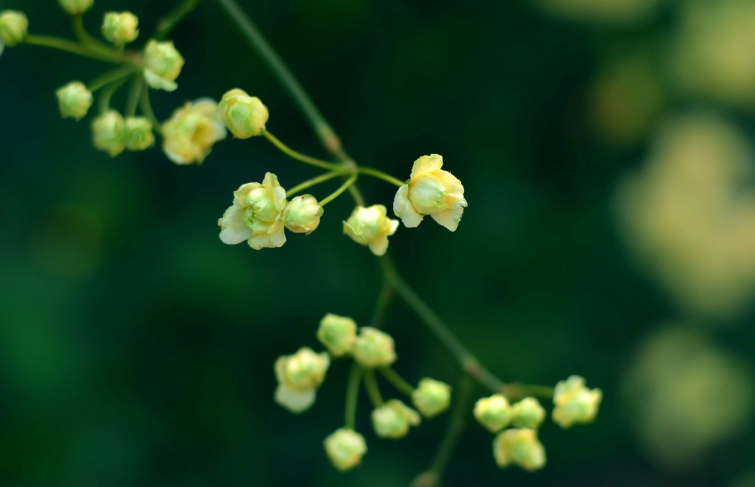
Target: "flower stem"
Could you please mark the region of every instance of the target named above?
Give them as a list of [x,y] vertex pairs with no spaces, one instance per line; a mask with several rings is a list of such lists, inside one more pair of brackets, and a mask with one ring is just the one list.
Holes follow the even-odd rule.
[[113,95],[129,78],[124,77],[114,81],[109,85],[103,89],[99,96],[99,108],[100,114],[106,113],[110,108],[110,102]]
[[52,48],[102,61],[118,64],[124,61],[126,57],[114,50],[107,53],[92,50],[89,46],[76,42],[51,36],[28,35],[25,40],[26,44]]
[[334,192],[323,200],[318,203],[322,207],[333,200],[339,196],[351,186],[358,178],[358,174],[353,174],[345,183]]
[[93,37],[87,32],[83,23],[83,14],[78,14],[73,16],[73,30],[79,40],[88,45],[90,49],[94,50],[98,47],[109,51],[111,47],[103,42]]
[[132,77],[132,78],[125,111],[125,117],[131,117],[135,116],[141,93],[144,83],[144,79],[140,72]]
[[286,198],[290,197],[303,190],[334,178],[344,174],[348,171],[345,170],[338,171],[332,171],[316,177],[309,180],[305,181],[286,192]]
[[364,375],[364,381],[365,387],[375,408],[378,408],[384,405],[384,402],[376,379],[375,374],[373,369],[366,369]]
[[386,282],[383,282],[380,292],[377,299],[375,309],[370,323],[370,327],[379,329],[381,328],[386,317],[389,309],[392,303],[395,292],[391,286]]
[[301,162],[325,169],[333,170],[342,169],[343,166],[311,157],[298,152],[290,148],[272,134],[265,129],[262,133],[270,142],[280,150],[292,158]]
[[389,367],[382,367],[378,369],[378,370],[385,379],[390,383],[399,391],[407,396],[411,397],[414,391],[414,387],[402,378],[393,368]]
[[162,125],[156,117],[152,108],[149,96],[149,89],[144,87],[141,91],[141,95],[140,106],[142,112],[151,122],[156,133],[162,136]]
[[202,0],[185,0],[166,16],[158,20],[157,26],[157,30],[154,36],[158,40],[162,40],[166,38],[179,23],[195,10]]
[[405,183],[396,178],[374,168],[364,167],[360,166],[357,171],[361,174],[364,174],[383,180],[399,187],[403,186]]
[[127,66],[119,66],[102,74],[89,84],[88,89],[89,91],[94,92],[107,85],[115,81],[128,76],[137,68],[131,65]]
[[361,380],[364,370],[360,365],[354,362],[351,369],[347,385],[345,412],[345,428],[354,430],[355,427],[358,396]]

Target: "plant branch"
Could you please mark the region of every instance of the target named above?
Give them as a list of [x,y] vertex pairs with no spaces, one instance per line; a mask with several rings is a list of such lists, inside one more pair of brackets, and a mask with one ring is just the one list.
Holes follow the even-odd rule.
[[343,169],[343,166],[335,163],[329,162],[314,158],[298,152],[290,148],[267,130],[263,130],[262,134],[277,148],[292,158],[304,163],[325,169],[332,170]]
[[323,200],[319,202],[320,207],[324,206],[335,199],[339,196],[351,186],[358,178],[358,174],[355,173],[340,187],[334,192]]
[[129,66],[117,67],[104,73],[91,82],[87,88],[89,91],[94,92],[107,85],[115,81],[128,76],[136,70],[136,67],[132,65],[127,65]]
[[321,175],[303,182],[286,192],[286,196],[287,198],[292,196],[301,191],[308,188],[322,183],[334,178],[342,175],[348,172],[346,169],[339,171],[332,171]]
[[112,52],[96,51],[92,50],[89,46],[76,42],[65,39],[50,36],[32,35],[28,35],[24,42],[31,45],[52,48],[102,61],[118,64],[122,62],[127,58],[113,49]]
[[158,20],[156,33],[154,37],[158,40],[162,40],[166,38],[179,23],[195,10],[202,0],[185,0],[166,16]]
[[135,116],[137,108],[140,98],[141,92],[144,87],[144,77],[139,73],[132,77],[131,84],[127,100],[126,108],[124,113],[125,117],[131,117]]
[[109,85],[103,89],[99,96],[99,108],[100,114],[104,114],[109,110],[110,106],[110,102],[113,95],[129,78],[123,77],[113,82]]
[[405,183],[394,177],[376,169],[368,167],[364,167],[360,166],[357,171],[361,174],[365,174],[382,180],[399,187],[403,186]]
[[384,322],[388,312],[392,304],[395,292],[391,286],[387,282],[383,282],[380,292],[378,296],[372,318],[370,323],[370,327],[380,329]]
[[90,49],[94,50],[98,47],[109,51],[111,47],[103,42],[93,37],[87,32],[83,23],[83,14],[73,15],[73,30],[79,40],[86,44],[89,44]]
[[351,369],[347,386],[345,412],[345,428],[353,430],[355,427],[359,388],[361,380],[364,370],[358,363],[354,362]]
[[414,391],[414,387],[406,381],[392,368],[389,366],[379,368],[378,370],[385,379],[390,383],[400,392],[410,397],[411,397]]
[[149,96],[149,89],[144,86],[141,92],[141,96],[140,107],[142,112],[151,122],[156,133],[162,136],[162,125],[156,117],[152,108]]
[[384,405],[384,401],[380,392],[378,384],[376,380],[375,374],[373,369],[366,369],[364,375],[364,381],[365,387],[375,408],[378,408]]

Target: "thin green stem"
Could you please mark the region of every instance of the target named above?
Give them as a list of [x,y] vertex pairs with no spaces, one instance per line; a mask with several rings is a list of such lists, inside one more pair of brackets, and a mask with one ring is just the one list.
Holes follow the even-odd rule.
[[355,427],[359,388],[364,369],[358,364],[354,362],[351,369],[347,385],[345,412],[345,428],[353,430]]
[[384,403],[373,369],[366,369],[364,375],[364,381],[365,387],[372,402],[374,407],[377,408],[382,407]]
[[395,387],[398,391],[407,396],[411,397],[415,389],[415,388],[401,377],[393,368],[389,367],[382,367],[378,369],[378,370],[385,379]]
[[298,152],[290,148],[268,131],[265,129],[262,133],[272,144],[284,153],[296,160],[308,164],[325,169],[334,170],[344,168],[340,165],[335,163],[325,161],[308,156]]
[[391,306],[395,292],[391,286],[387,282],[383,282],[380,292],[377,299],[373,316],[371,320],[370,327],[378,329],[382,327],[388,312]]
[[332,201],[339,196],[351,186],[358,178],[358,174],[353,174],[345,183],[334,192],[323,200],[318,203],[322,207]]
[[99,40],[90,35],[86,30],[83,21],[83,14],[73,15],[73,29],[76,36],[79,40],[86,44],[90,44],[90,47],[96,46],[102,48],[109,50],[112,47]]
[[361,174],[364,174],[380,179],[397,186],[400,187],[406,184],[406,183],[394,177],[376,169],[367,167],[360,166],[357,171]]
[[28,35],[25,40],[26,43],[32,45],[52,48],[94,59],[111,63],[118,64],[125,60],[125,56],[113,50],[112,53],[96,52],[86,45],[65,39],[50,36]]
[[142,91],[144,83],[144,78],[140,73],[138,73],[132,77],[131,84],[127,100],[125,112],[125,117],[134,117],[140,100],[141,91]]
[[94,92],[107,85],[115,81],[128,76],[138,68],[132,65],[127,66],[119,66],[102,74],[89,84],[88,89],[89,91]]
[[115,81],[103,89],[100,94],[98,102],[100,114],[106,113],[110,108],[110,102],[113,95],[128,79],[124,77]]
[[341,170],[333,171],[324,174],[303,182],[286,192],[286,196],[290,197],[294,195],[303,190],[334,178],[342,175],[348,172],[346,169]]
[[155,34],[155,39],[160,40],[167,38],[174,28],[190,14],[195,10],[202,0],[185,0],[166,16],[158,20],[156,33]]
[[365,207],[365,201],[358,188],[356,184],[353,185],[349,187],[349,191],[357,206]]
[[152,108],[149,96],[149,89],[143,88],[141,91],[141,100],[140,107],[142,112],[151,122],[156,133],[162,136],[162,125],[156,117]]
[[529,396],[537,397],[543,399],[552,399],[554,394],[554,388],[549,386],[525,384],[515,382],[504,385],[501,389],[500,392],[506,396],[512,402],[518,401]]

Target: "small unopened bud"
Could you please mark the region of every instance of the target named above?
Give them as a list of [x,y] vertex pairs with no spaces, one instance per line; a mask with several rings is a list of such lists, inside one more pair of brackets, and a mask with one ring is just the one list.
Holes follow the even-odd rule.
[[304,233],[308,234],[315,230],[319,225],[320,221],[320,217],[324,214],[324,210],[313,196],[309,195],[297,196],[289,202],[286,207],[283,214],[283,220],[287,229],[295,233]]
[[356,340],[356,336],[357,326],[353,319],[328,313],[321,321],[317,333],[317,337],[320,342],[325,345],[333,356],[341,356],[351,351]]
[[240,89],[234,89],[227,92],[223,97],[218,106],[216,114],[217,120],[227,127],[237,138],[244,139],[260,135],[264,129],[269,117],[269,113],[267,107],[261,102],[259,98],[250,96],[244,91]]
[[347,471],[359,465],[363,456],[367,451],[367,445],[362,435],[350,429],[342,428],[337,430],[326,438],[324,442],[324,447],[327,454],[334,467],[341,471]]
[[397,360],[395,349],[394,339],[389,335],[377,329],[370,327],[362,327],[352,349],[352,354],[355,360],[363,366],[369,368],[382,367],[390,365]]
[[330,363],[327,353],[318,354],[307,347],[302,347],[293,355],[280,357],[276,360],[274,368],[278,385],[274,396],[277,403],[295,413],[300,413],[310,408],[316,398],[316,390],[323,382]]
[[415,407],[427,418],[433,417],[445,411],[449,407],[451,398],[451,388],[448,384],[429,378],[425,378],[420,381],[418,386],[412,394],[412,400]]
[[533,471],[543,468],[546,462],[546,457],[545,450],[542,444],[538,439],[536,431],[531,429],[508,429],[498,434],[494,440],[493,445],[493,452],[495,460],[498,466],[502,468],[506,468],[512,464],[517,465],[526,470]]
[[516,403],[512,407],[512,423],[515,427],[531,429],[537,429],[542,423],[545,418],[546,414],[545,410],[537,399],[533,397],[527,397]]
[[603,392],[599,389],[588,389],[585,384],[585,379],[579,376],[573,375],[566,380],[558,382],[555,388],[554,397],[554,401],[555,407],[552,414],[553,420],[563,428],[566,429],[570,427],[574,424],[583,423],[591,423],[597,415]]
[[501,394],[494,394],[487,398],[482,398],[477,401],[474,410],[474,415],[478,422],[494,434],[510,424],[511,417],[511,409],[507,398]]
[[409,407],[399,400],[389,400],[382,406],[372,411],[372,421],[375,432],[379,437],[397,439],[403,438],[408,432],[410,426],[418,426],[421,421],[420,415],[413,409]]
[[348,220],[343,223],[344,227],[344,233],[357,243],[365,246],[369,246],[374,255],[381,256],[387,251],[388,245],[388,237],[395,233],[399,223],[398,220],[392,220],[386,216],[386,208],[382,205],[375,205],[366,208],[359,206],[355,208]]
[[84,84],[78,81],[74,81],[58,89],[56,93],[58,100],[61,113],[64,118],[71,117],[79,120],[87,115],[88,111],[92,104],[93,100],[92,93],[88,90]]
[[172,41],[162,42],[151,40],[147,45],[145,49],[145,67],[144,74],[147,84],[154,89],[160,89],[171,92],[177,88],[175,81],[179,75],[185,62],[180,53],[176,50]]
[[92,124],[93,138],[93,142],[96,148],[109,153],[111,157],[115,157],[125,149],[125,135],[124,120],[120,113],[114,110],[111,110],[96,118]]
[[125,126],[126,148],[131,151],[142,151],[150,148],[154,145],[155,141],[152,124],[147,118],[141,117],[130,117],[125,120]]
[[226,137],[226,128],[215,120],[215,111],[218,104],[210,99],[200,99],[192,103],[188,102],[182,107],[174,111],[172,117],[164,123],[162,128],[163,142],[163,151],[170,160],[181,165],[196,163],[201,164],[210,153],[214,144]]
[[7,10],[0,13],[0,54],[2,53],[4,44],[11,48],[26,38],[28,29],[28,19],[23,13],[18,11]]
[[94,0],[58,0],[62,8],[71,15],[76,15],[84,13],[92,7]]
[[132,42],[137,38],[139,33],[138,28],[138,18],[130,12],[109,12],[105,14],[102,30],[104,38],[118,46],[121,46],[127,43]]

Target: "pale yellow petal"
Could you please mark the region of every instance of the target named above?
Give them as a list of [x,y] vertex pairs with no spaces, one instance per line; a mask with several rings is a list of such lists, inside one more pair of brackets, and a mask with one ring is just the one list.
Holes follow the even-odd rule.
[[252,237],[252,230],[245,225],[243,218],[245,209],[235,205],[228,208],[221,219],[218,220],[218,223],[221,228],[220,237],[221,241],[226,244],[233,245],[240,243]]
[[258,250],[262,248],[276,248],[281,247],[285,244],[286,240],[285,232],[282,226],[279,231],[271,234],[264,233],[252,236],[249,240],[249,244],[253,249]]
[[442,212],[430,215],[434,220],[442,226],[453,232],[457,229],[459,222],[453,215],[452,211],[450,209]]
[[404,185],[400,187],[395,196],[393,209],[395,214],[401,219],[406,227],[411,228],[417,227],[421,222],[423,218],[414,208],[411,203],[408,196],[409,192],[409,185]]
[[411,180],[423,173],[437,169],[441,168],[443,164],[442,160],[442,156],[435,154],[427,156],[423,156],[418,159],[414,162],[411,174]]
[[289,387],[284,384],[279,384],[276,389],[274,397],[276,402],[277,403],[290,411],[296,414],[302,413],[311,407],[315,401],[316,395],[316,390],[313,388],[302,390],[296,390]]
[[379,256],[384,255],[387,250],[388,246],[388,240],[387,236],[383,236],[373,240],[368,244],[370,249],[374,255]]

